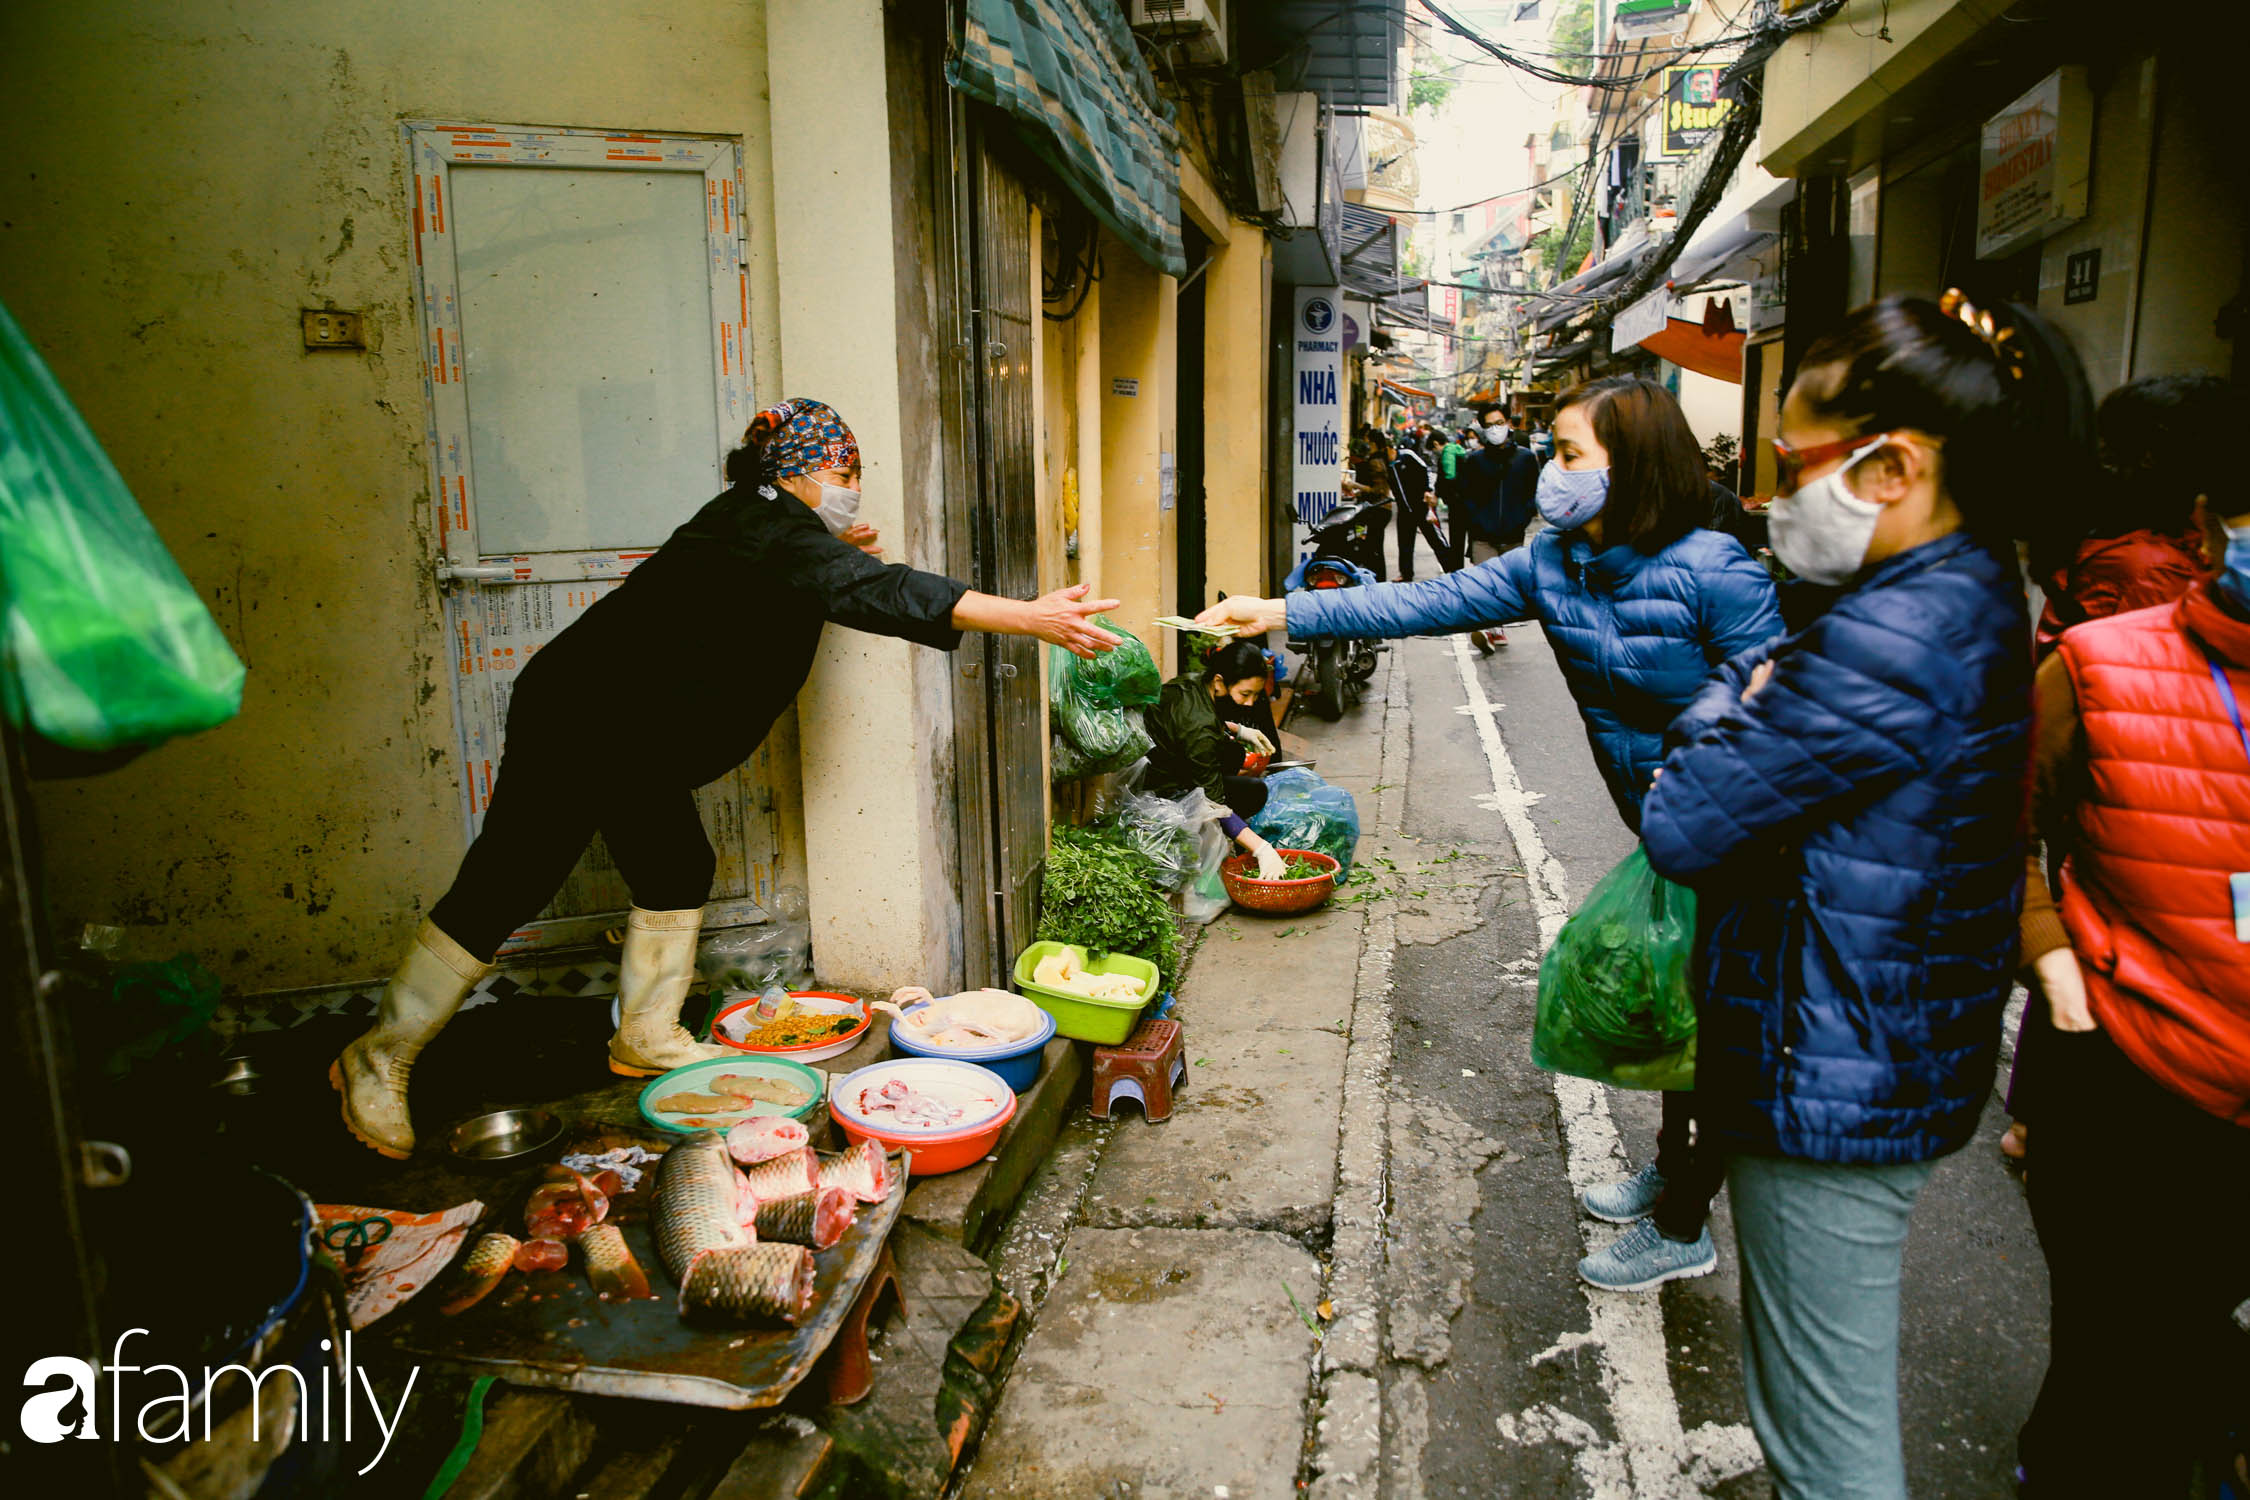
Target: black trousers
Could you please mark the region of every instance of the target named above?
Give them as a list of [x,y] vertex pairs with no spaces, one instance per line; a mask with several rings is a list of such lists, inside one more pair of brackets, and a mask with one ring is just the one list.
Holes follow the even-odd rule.
[[1695,1094],[1690,1090],[1666,1090],[1662,1097],[1662,1121],[1658,1137],[1655,1166],[1666,1182],[1651,1216],[1660,1233],[1673,1240],[1692,1241],[1703,1232],[1711,1203],[1725,1180],[1724,1155],[1707,1145],[1697,1145],[1691,1131],[1695,1116]]
[[1427,513],[1427,500],[1394,501],[1394,525],[1399,563],[1398,579],[1411,582],[1415,575],[1414,543],[1417,530],[1426,540],[1441,571],[1449,572],[1458,570],[1461,563],[1453,548]]
[[453,885],[431,911],[430,921],[474,956],[488,961],[513,932],[530,922],[548,905],[598,831],[636,906],[650,910],[682,910],[706,903],[717,862],[691,792],[651,760],[635,755],[626,740],[642,731],[662,733],[661,726],[588,727],[577,704],[552,681],[535,690],[527,679],[510,704],[504,754],[482,830],[467,852]]
[[2225,1473],[2239,1447],[2226,1441],[2229,1423],[2250,1425],[2250,1338],[2233,1325],[2231,1312],[2250,1291],[2250,1130],[2201,1110],[2140,1071],[2103,1033],[2051,1033],[2041,1038],[2039,1108],[2030,1130],[2026,1190],[2051,1282],[2051,1351],[2047,1375],[2018,1445],[2030,1496],[2109,1499],[2186,1495],[2191,1465],[2199,1458]]

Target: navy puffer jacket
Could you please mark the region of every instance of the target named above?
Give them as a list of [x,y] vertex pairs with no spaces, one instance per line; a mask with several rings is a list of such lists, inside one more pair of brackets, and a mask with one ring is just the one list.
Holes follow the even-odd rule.
[[1481,565],[1413,583],[1290,593],[1287,603],[1288,634],[1294,639],[1444,634],[1535,619],[1544,624],[1583,718],[1604,781],[1628,826],[1638,829],[1641,800],[1662,757],[1664,731],[1723,661],[1780,633],[1781,625],[1771,578],[1733,538],[1708,530],[1692,530],[1652,555],[1624,546],[1597,549],[1582,533],[1546,530],[1521,547]]
[[[1673,727],[1662,775],[1644,805],[1643,844],[1656,871],[1699,890],[1707,929],[1697,1077],[1699,1128],[1732,1149],[1836,1163],[1893,1164],[1933,1159],[1968,1142],[1993,1082],[2001,1018],[2017,959],[2032,668],[2025,600],[2015,562],[1958,533],[1890,558],[1803,630],[1730,662]],[[1772,678],[1746,702],[1741,696],[1754,668],[1770,659]]]

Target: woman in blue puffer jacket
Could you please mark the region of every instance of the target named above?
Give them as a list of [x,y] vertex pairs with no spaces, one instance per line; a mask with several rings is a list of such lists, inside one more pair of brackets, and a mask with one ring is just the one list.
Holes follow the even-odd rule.
[[2069,348],[2031,313],[2011,308],[2000,325],[1949,295],[1945,303],[1892,298],[1863,309],[1809,349],[1780,416],[1780,495],[1769,512],[1772,548],[1799,577],[1844,591],[1803,629],[1731,662],[1670,729],[1673,747],[1643,808],[1643,845],[1658,872],[1697,889],[1707,924],[1698,1052],[1699,1127],[1726,1153],[1740,1252],[1748,1408],[1780,1497],[1902,1500],[1906,1493],[1897,1401],[1899,1272],[1912,1206],[1936,1159],[1970,1140],[1993,1083],[2003,1007],[2017,962],[2032,665],[2024,590],[2011,539],[2073,484],[2092,402]]
[[[1286,601],[1234,598],[1203,612],[1202,620],[1263,630],[1285,626],[1292,639],[1446,634],[1536,619],[1543,623],[1585,724],[1595,760],[1623,820],[1638,833],[1643,799],[1661,758],[1664,731],[1725,660],[1767,641],[1781,630],[1772,580],[1736,539],[1704,527],[1711,515],[1711,490],[1700,449],[1671,393],[1645,378],[1615,377],[1584,384],[1563,395],[1554,420],[1555,460],[1541,472],[1535,499],[1549,528],[1518,549],[1471,568],[1414,583],[1291,593]],[[1590,1214],[1616,1222],[1646,1221],[1579,1263],[1580,1275],[1609,1290],[1635,1290],[1712,1270],[1717,1256],[1705,1221],[1725,1163],[1693,1146],[1694,1103],[1687,1093],[1666,1093],[1656,1161],[1623,1182],[1589,1188],[1580,1201]]]

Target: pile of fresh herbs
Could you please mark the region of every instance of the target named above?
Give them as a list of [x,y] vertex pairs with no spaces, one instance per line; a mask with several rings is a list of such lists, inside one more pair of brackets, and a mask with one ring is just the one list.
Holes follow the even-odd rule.
[[1150,867],[1146,858],[1091,829],[1057,827],[1048,855],[1038,939],[1071,943],[1087,949],[1091,958],[1119,951],[1157,964],[1161,987],[1170,989],[1179,964],[1179,933],[1171,909],[1150,883]]

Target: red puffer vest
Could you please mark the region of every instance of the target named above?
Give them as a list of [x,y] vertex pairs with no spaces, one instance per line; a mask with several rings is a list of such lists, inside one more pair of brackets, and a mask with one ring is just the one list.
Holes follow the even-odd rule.
[[2066,629],[2094,619],[2169,603],[2182,597],[2210,571],[2200,530],[2174,535],[2143,529],[2112,537],[2089,538],[2080,544],[2073,562],[2045,580],[2046,603],[2036,633],[2036,654],[2043,660]]
[[2206,647],[2225,664],[2245,715],[2250,717],[2250,624],[2224,611],[2204,583],[2176,603],[2094,621],[2067,632],[2059,646],[2074,685],[2086,742],[2090,789],[2078,808],[2078,841],[2064,868],[2062,915],[2084,970],[2093,1014],[2118,1047],[2149,1076],[2211,1113],[2250,1127],[2250,947],[2235,936],[2229,875],[2250,870],[2250,758],[2211,676]]

